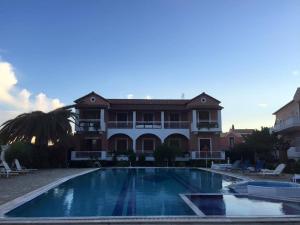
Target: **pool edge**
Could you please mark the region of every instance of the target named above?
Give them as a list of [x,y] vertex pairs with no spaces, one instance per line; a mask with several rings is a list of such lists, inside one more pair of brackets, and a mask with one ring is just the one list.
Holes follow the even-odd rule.
[[69,180],[82,175],[93,172],[100,169],[101,168],[92,168],[94,169],[90,169],[75,174],[66,176],[59,179],[41,187],[25,194],[5,203],[1,205],[0,206],[0,219],[3,219],[7,217],[3,216],[8,212],[29,201],[48,191],[53,188]]

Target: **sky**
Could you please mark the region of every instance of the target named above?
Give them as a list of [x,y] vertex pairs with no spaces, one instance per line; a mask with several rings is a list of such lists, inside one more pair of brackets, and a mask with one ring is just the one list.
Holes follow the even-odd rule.
[[0,123],[14,117],[20,113],[35,110],[48,111],[61,106],[72,104],[74,100],[92,91],[108,98],[181,98],[182,94],[188,99],[204,92],[220,100],[224,108],[222,112],[223,131],[227,131],[233,123],[236,128],[259,128],[263,126],[272,126],[274,122],[273,112],[292,99],[297,87],[300,87],[300,0],[294,0],[100,0],[0,0]]

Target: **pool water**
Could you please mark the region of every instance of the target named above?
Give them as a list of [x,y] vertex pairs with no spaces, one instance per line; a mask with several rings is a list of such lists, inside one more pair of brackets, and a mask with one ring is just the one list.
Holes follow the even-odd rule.
[[222,194],[216,195],[186,195],[190,200],[204,215],[209,216],[260,216],[277,216],[296,215],[300,215],[300,204],[296,202],[281,201],[251,196],[236,194]]
[[151,168],[131,168],[129,169],[119,168],[113,169],[103,169],[74,178],[54,188],[7,213],[6,217],[76,217],[99,216],[156,216],[167,215],[171,216],[188,215],[196,215],[186,203],[182,199],[179,195],[181,193],[221,193],[226,191],[226,186],[232,183],[236,179],[230,177],[197,169]]

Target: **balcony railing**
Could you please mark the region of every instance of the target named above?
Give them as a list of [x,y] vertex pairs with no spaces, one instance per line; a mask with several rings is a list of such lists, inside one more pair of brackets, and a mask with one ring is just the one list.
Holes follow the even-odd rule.
[[287,119],[276,122],[272,130],[276,132],[279,131],[290,128],[300,126],[300,116],[294,116],[296,117],[291,117]]
[[191,122],[187,121],[165,121],[164,124],[164,128],[169,129],[188,129],[190,125]]
[[134,126],[138,129],[158,129],[162,128],[162,124],[161,121],[136,121],[136,126]]
[[219,124],[217,120],[199,120],[197,123],[197,128],[200,129],[207,128],[205,129],[218,128],[219,126]]
[[103,154],[102,152],[104,151],[72,151],[71,154],[71,160],[90,160],[95,159],[99,160],[103,158]]
[[131,121],[109,121],[108,124],[108,128],[133,128],[133,122]]
[[225,160],[225,152],[223,151],[193,151],[192,154],[192,159],[214,159]]
[[101,130],[101,126],[100,119],[79,119],[78,122],[78,131],[99,131]]

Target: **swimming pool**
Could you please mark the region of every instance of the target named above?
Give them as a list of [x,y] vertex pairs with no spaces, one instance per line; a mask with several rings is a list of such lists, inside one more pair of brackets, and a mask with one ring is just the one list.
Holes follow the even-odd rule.
[[179,195],[181,193],[220,193],[226,191],[227,186],[237,179],[230,177],[197,169],[151,168],[142,168],[134,169],[116,168],[114,169],[102,169],[70,180],[54,188],[7,213],[5,217],[78,217],[101,216],[157,216],[166,215],[170,216],[175,215],[195,215],[194,211],[183,201]]
[[53,188],[33,199],[9,211],[5,215],[6,218],[64,218],[83,217],[88,218],[92,217],[113,218],[157,216],[194,217],[207,217],[212,216],[241,217],[276,216],[283,217],[300,215],[300,202],[281,201],[238,194],[231,192],[228,187],[234,182],[240,181],[240,179],[199,169],[185,168],[107,168],[85,174],[69,180]]

